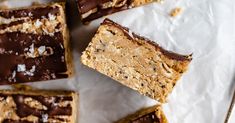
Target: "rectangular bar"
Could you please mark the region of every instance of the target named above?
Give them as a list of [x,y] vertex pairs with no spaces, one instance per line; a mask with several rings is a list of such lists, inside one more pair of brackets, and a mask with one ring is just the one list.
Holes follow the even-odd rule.
[[44,122],[51,123],[76,123],[77,110],[77,106],[76,102],[78,101],[78,96],[74,92],[64,91],[60,91],[30,90],[25,91],[19,90],[0,90],[0,122],[3,123],[40,123]]
[[77,0],[77,1],[79,12],[81,16],[82,22],[86,24],[93,20],[101,17],[104,16],[121,11],[128,9],[129,9],[143,5],[149,3],[156,1],[160,1],[158,0]]
[[140,110],[135,113],[128,116],[116,122],[117,123],[168,123],[168,122],[160,106],[153,106],[148,108],[142,109]]
[[189,64],[192,60],[191,55],[180,55],[166,50],[161,47],[157,44],[145,38],[139,36],[135,34],[128,29],[108,19],[106,19],[101,25],[90,43],[87,48],[83,53],[81,60],[83,64],[88,66],[102,73],[135,90],[136,90],[142,94],[163,102],[166,100],[167,95],[171,92],[177,81],[187,69]]
[[67,27],[66,22],[65,11],[65,7],[64,3],[54,3],[46,5],[40,5],[31,7],[12,9],[0,10],[0,85],[6,84],[10,84],[48,80],[64,78],[67,78],[72,75],[73,71],[72,66],[72,60],[69,45],[69,36]]

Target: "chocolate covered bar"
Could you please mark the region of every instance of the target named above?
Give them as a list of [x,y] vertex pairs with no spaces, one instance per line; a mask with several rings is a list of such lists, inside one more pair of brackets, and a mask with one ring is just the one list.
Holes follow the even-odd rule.
[[84,52],[81,58],[82,63],[102,73],[135,90],[136,90],[142,94],[162,102],[166,100],[167,95],[171,92],[177,81],[187,69],[189,64],[192,60],[191,55],[182,55],[171,52],[164,49],[157,44],[153,42],[146,38],[139,36],[132,32],[128,29],[106,18],[99,28],[97,32],[88,46]]
[[160,106],[155,106],[147,108],[137,111],[137,112],[126,117],[116,122],[117,123],[168,123],[168,122]]
[[140,6],[145,4],[150,3],[154,1],[160,1],[158,0],[77,0],[78,7],[80,15],[83,23],[88,23],[93,20],[101,17],[107,15],[117,12],[132,8]]
[[64,3],[54,3],[47,5],[39,5],[31,7],[12,9],[0,10],[0,85],[7,84],[13,84],[17,83],[30,82],[63,78],[67,78],[72,75],[73,72],[72,68],[72,63],[69,46],[69,36],[66,23],[65,11],[65,7]]
[[43,122],[50,123],[76,123],[77,110],[77,106],[76,102],[77,100],[77,96],[78,95],[73,92],[65,91],[45,91],[41,90],[36,91],[30,90],[32,91],[6,90],[0,90],[0,122],[3,123],[45,123]]

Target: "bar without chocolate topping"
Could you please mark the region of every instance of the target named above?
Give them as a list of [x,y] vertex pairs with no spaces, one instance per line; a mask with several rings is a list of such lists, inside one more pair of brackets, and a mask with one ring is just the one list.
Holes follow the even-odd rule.
[[140,6],[145,4],[150,3],[158,0],[77,0],[79,12],[81,16],[82,22],[84,23],[88,23],[93,20],[101,17],[104,16],[121,11],[132,8]]
[[139,92],[144,95],[148,96],[159,101],[164,102],[169,93],[171,92],[177,81],[187,69],[189,64],[192,60],[191,55],[180,55],[166,50],[161,47],[157,44],[145,38],[139,36],[135,34],[128,29],[108,19],[106,19],[101,25],[98,30],[96,34],[93,38],[91,42],[83,53],[81,60],[83,64],[88,66],[102,73]]
[[154,106],[140,110],[137,112],[122,119],[115,123],[168,123],[168,122],[160,106]]
[[31,90],[32,91],[6,90],[0,90],[0,122],[3,123],[41,123],[45,122],[50,123],[76,123],[77,107],[76,101],[79,101],[77,100],[77,96],[78,95],[73,92],[65,91],[49,91],[39,90],[35,91]]
[[12,9],[0,10],[0,85],[5,84],[13,84],[18,83],[38,81],[65,78],[69,77],[72,73],[72,63],[69,46],[69,36],[66,23],[65,10],[64,3],[53,3],[48,5],[40,5],[31,7]]

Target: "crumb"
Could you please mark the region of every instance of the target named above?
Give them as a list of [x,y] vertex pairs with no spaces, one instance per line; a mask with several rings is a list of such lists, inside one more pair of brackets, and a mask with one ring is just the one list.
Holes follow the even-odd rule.
[[182,12],[182,8],[176,7],[178,8],[174,8],[170,13],[171,18],[172,17],[176,17],[178,15]]

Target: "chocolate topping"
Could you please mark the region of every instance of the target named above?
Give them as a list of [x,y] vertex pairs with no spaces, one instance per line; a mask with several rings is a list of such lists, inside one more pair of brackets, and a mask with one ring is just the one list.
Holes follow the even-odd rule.
[[16,103],[16,111],[17,115],[21,118],[26,117],[30,115],[33,115],[39,117],[43,114],[43,110],[39,110],[34,108],[32,108],[26,104],[24,104],[24,97],[20,95],[13,95],[14,102]]
[[[67,78],[69,73],[68,72],[65,55],[66,50],[64,44],[64,36],[62,30],[64,29],[62,21],[57,18],[61,13],[59,4],[52,4],[47,6],[41,6],[19,9],[0,10],[0,17],[4,18],[3,24],[0,24],[0,28],[1,32],[0,37],[0,85],[7,84],[13,84],[17,83],[56,79],[63,78]],[[15,26],[20,25],[22,26]]]
[[[124,32],[124,33],[128,38],[129,39],[133,41],[137,40],[135,39],[139,40],[143,40],[147,42],[149,44],[155,47],[157,49],[155,50],[160,50],[164,55],[171,59],[177,60],[179,61],[183,61],[185,60],[190,61],[192,60],[191,55],[182,55],[168,51],[159,46],[158,44],[144,37],[142,37],[138,35],[137,35],[129,30],[129,29],[118,24],[109,19],[106,18],[101,25],[112,25],[118,28]],[[129,34],[131,33],[132,35]]]
[[[46,98],[42,96],[31,96],[17,95],[13,95],[13,98],[17,106],[17,115],[21,117],[26,117],[30,115],[33,115],[39,117],[43,115],[44,114],[48,114],[49,116],[60,115],[71,115],[72,111],[72,107],[70,105],[66,107],[59,107],[58,105],[54,105],[64,101],[71,101],[70,99],[68,100],[62,98],[64,97],[52,97],[56,99],[55,100],[54,102],[49,102],[45,100]],[[47,110],[39,110],[31,107],[27,105],[22,102],[25,97],[30,97],[38,101],[44,105],[45,103],[46,105],[44,106],[47,106]]]
[[85,23],[85,22],[89,22],[98,18],[102,17],[102,16],[111,14],[117,12],[124,10],[125,10],[129,7],[125,6],[122,6],[124,7],[116,8],[112,8],[108,9],[100,10],[96,13],[94,13],[89,16],[88,17],[83,19],[82,21]]
[[130,122],[133,123],[160,123],[159,119],[156,115],[155,112],[151,112],[153,113],[150,113],[141,117],[139,117],[139,118],[132,121]]
[[[82,18],[82,20],[85,24],[85,22],[89,22],[93,20],[101,17],[107,15],[114,13],[131,8],[131,4],[132,0],[121,0],[117,3],[115,3],[119,5],[117,6],[111,6],[109,2],[111,2],[112,5],[114,1],[112,0],[78,0],[78,7],[81,15],[82,15],[96,8],[97,10],[97,11],[91,14],[87,17],[86,18]],[[107,7],[104,7],[105,3],[106,4]],[[121,3],[123,4],[120,4]]]
[[[68,77],[68,75],[63,73],[67,71],[66,64],[66,62],[61,58],[65,56],[64,51],[65,49],[60,46],[63,44],[63,38],[61,33],[55,33],[54,36],[42,35],[33,34],[29,34],[18,32],[6,32],[8,33],[0,34],[0,51],[1,49],[5,52],[0,53],[0,84],[11,84],[9,80],[9,79],[12,75],[12,74],[15,70],[15,82],[24,82],[33,81],[46,80],[60,78],[64,78]],[[29,49],[32,45],[34,46],[34,50],[42,46],[46,48],[47,48],[48,52],[53,52],[53,54],[43,55],[45,56],[39,56],[35,58],[27,58],[25,54],[29,51],[25,51],[25,49]],[[17,71],[17,65],[21,64],[19,65],[25,65],[27,70],[33,69],[33,65],[35,67],[35,71],[33,71],[34,76],[25,75],[24,71]]]
[[32,19],[40,19],[44,17],[47,18],[49,13],[53,15],[59,15],[59,7],[53,7],[47,6],[49,7],[42,7],[27,9],[11,10],[0,10],[0,16],[4,17],[5,18],[15,18],[30,17]]
[[[39,118],[38,123],[42,121],[43,119],[42,120],[43,115],[47,115],[48,118],[52,118],[60,121],[64,121],[66,119],[63,119],[56,116],[71,116],[72,114],[72,108],[70,104],[64,107],[61,107],[59,104],[67,101],[72,102],[73,100],[74,99],[70,96],[39,96],[16,94],[0,94],[0,97],[4,97],[4,99],[5,101],[7,97],[12,97],[16,105],[16,115],[20,117],[21,118],[27,117],[31,115],[35,116]],[[46,109],[38,109],[31,107],[24,102],[24,100],[27,98],[32,98],[32,99],[37,101],[43,105],[46,106]],[[16,120],[6,119],[2,122],[5,123],[31,123],[31,122],[24,120]]]
[[19,21],[15,21],[8,24],[4,24],[0,25],[0,30],[4,29],[8,27],[14,26],[20,24],[21,24],[26,21],[22,20],[17,20]]
[[102,3],[102,0],[78,0],[78,4],[80,12],[83,13],[87,12],[92,9],[96,8],[99,4],[100,3]]

